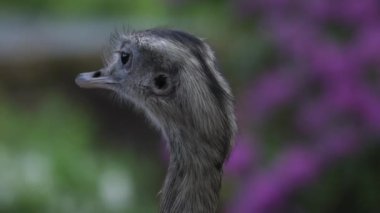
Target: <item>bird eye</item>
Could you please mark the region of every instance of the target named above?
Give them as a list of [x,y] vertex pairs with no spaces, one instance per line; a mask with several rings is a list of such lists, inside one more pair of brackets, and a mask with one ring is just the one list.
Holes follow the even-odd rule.
[[124,65],[128,62],[130,58],[130,54],[125,52],[121,52],[121,54],[120,55],[122,64]]

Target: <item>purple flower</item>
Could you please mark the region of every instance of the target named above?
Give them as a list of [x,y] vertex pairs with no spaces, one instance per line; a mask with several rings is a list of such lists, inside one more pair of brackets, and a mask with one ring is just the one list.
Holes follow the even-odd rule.
[[311,103],[301,109],[296,116],[296,126],[298,130],[302,133],[310,134],[314,133],[319,132],[324,128],[330,119],[332,114],[328,111],[328,107],[326,105],[319,103]]
[[316,145],[315,152],[318,153],[322,160],[321,164],[322,163],[328,166],[333,162],[358,151],[359,141],[361,140],[359,137],[359,129],[351,127],[344,127],[342,126],[331,129],[331,132],[326,133],[320,136],[316,140]]
[[364,92],[357,98],[359,98],[358,103],[359,110],[363,120],[364,120],[367,125],[366,127],[373,132],[373,134],[379,135],[380,127],[380,99],[378,95],[373,94],[369,92],[365,93]]
[[287,71],[278,71],[276,72],[269,73],[261,77],[258,81],[250,91],[248,98],[248,105],[251,112],[254,112],[255,117],[261,119],[261,115],[270,114],[274,110],[283,105],[289,103],[292,99],[297,93],[298,87],[298,83],[297,79],[292,77]]
[[[234,201],[229,207],[228,212],[279,212],[290,196],[295,193],[302,187],[314,182],[325,169],[334,165],[335,161],[355,153],[370,139],[379,137],[380,128],[380,2],[376,0],[343,0],[339,1],[321,0],[300,1],[284,0],[256,0],[254,1],[244,1],[244,11],[258,14],[258,25],[264,27],[271,35],[277,56],[280,60],[275,62],[273,70],[257,76],[240,103],[238,113],[243,135],[256,135],[262,144],[255,143],[255,148],[260,145],[261,151],[265,151],[266,138],[270,138],[270,144],[284,144],[290,140],[302,141],[302,145],[294,146],[284,145],[269,161],[268,165],[256,165],[250,171],[248,159],[258,162],[263,162],[257,152],[249,154],[244,148],[237,147],[236,153],[231,162],[241,162],[232,167],[241,169],[250,176],[242,182]],[[286,123],[273,119],[284,107],[292,109],[294,113],[285,116]],[[258,137],[264,134],[274,134],[285,129],[275,129],[284,124],[290,136],[283,134],[279,137]],[[270,123],[274,120],[279,123],[262,127],[263,123]],[[273,128],[267,133],[265,128]]]
[[252,170],[255,163],[254,161],[255,159],[255,151],[253,147],[253,144],[248,137],[249,136],[244,135],[240,135],[236,137],[236,143],[233,148],[232,152],[225,166],[225,170],[227,175],[240,177],[248,174],[247,173],[247,172]]
[[342,22],[350,24],[367,24],[375,22],[377,22],[379,17],[379,5],[378,1],[374,0],[361,0],[360,3],[356,0],[347,0],[343,1],[340,1],[337,6],[336,9],[337,14],[339,14]]
[[281,207],[284,201],[283,197],[290,193],[294,190],[313,180],[314,180],[320,169],[320,159],[311,152],[303,148],[295,147],[286,152],[275,161],[274,167],[255,176],[251,179],[247,186],[241,189],[243,192],[241,197],[237,197],[235,206],[230,207],[229,212],[236,212],[243,213],[254,212],[258,213],[265,212],[273,212]]
[[364,65],[372,63],[379,64],[380,60],[380,29],[377,24],[373,26],[368,26],[361,29],[361,33],[357,35],[352,44],[350,47],[349,51],[351,55],[351,58],[354,59],[359,60]]
[[306,148],[296,147],[292,148],[284,151],[283,155],[276,161],[276,166],[274,169],[278,178],[280,183],[285,186],[290,190],[301,186],[314,180],[317,176],[319,172],[321,159],[317,154],[311,151]]

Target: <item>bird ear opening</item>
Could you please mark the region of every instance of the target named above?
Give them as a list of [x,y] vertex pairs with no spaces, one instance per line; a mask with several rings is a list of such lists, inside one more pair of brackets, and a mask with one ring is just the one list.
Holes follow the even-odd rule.
[[153,86],[153,92],[158,95],[165,95],[169,93],[171,91],[172,83],[170,78],[169,75],[168,75],[164,73],[160,73],[156,75],[155,75],[153,79],[153,83],[152,88]]
[[161,75],[156,76],[154,80],[154,83],[156,88],[161,90],[165,90],[168,86],[168,80],[166,75],[161,74]]

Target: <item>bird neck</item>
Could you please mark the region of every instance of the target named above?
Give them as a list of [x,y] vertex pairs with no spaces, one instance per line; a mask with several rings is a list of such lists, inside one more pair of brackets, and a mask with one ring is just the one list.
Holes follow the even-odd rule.
[[179,212],[188,213],[214,213],[217,209],[219,198],[219,192],[221,187],[222,169],[224,159],[217,156],[210,145],[210,141],[201,137],[197,137],[196,134],[192,134],[184,132],[180,132],[180,134],[173,134],[169,136],[170,160],[168,171],[162,191],[161,209],[161,213],[175,213]]

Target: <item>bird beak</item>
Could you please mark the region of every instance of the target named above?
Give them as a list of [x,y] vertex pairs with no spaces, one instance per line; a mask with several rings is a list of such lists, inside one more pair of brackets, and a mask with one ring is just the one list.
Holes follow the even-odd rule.
[[105,75],[100,71],[94,71],[92,72],[87,72],[81,73],[76,77],[75,81],[78,86],[84,88],[108,88],[110,84],[116,83],[115,82],[109,75]]

